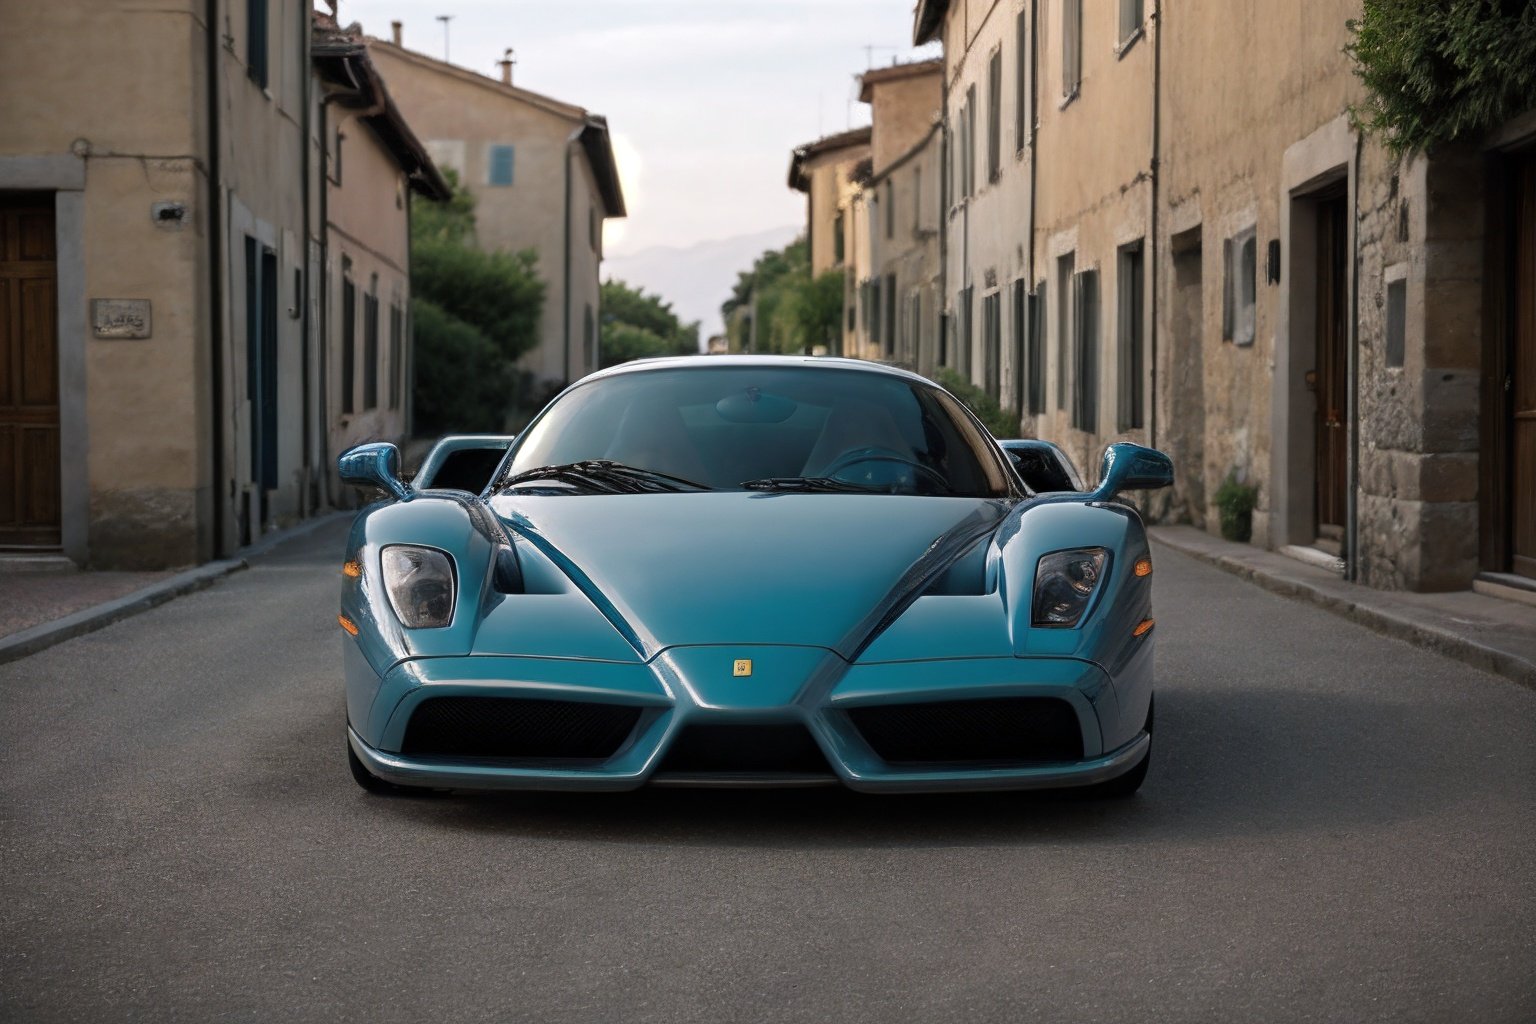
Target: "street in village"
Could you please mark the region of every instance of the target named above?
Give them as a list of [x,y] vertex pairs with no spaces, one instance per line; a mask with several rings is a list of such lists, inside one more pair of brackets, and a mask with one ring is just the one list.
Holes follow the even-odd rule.
[[356,787],[344,766],[337,597],[344,521],[253,558],[250,570],[128,620],[0,666],[1,1020],[937,1021],[941,1020],[1532,1021],[1536,1006],[1536,691],[1370,632],[1161,547],[1157,548],[1158,715],[1155,766],[1140,795],[1118,803],[1012,795],[873,798],[836,790],[377,798]]

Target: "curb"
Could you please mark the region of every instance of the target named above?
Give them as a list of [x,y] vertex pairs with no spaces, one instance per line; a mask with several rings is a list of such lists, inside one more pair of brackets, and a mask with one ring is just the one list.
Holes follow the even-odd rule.
[[0,639],[0,664],[19,660],[62,642],[94,631],[149,610],[183,595],[204,589],[231,574],[249,568],[251,558],[259,557],[283,542],[301,537],[343,516],[352,516],[352,512],[338,511],[316,517],[288,529],[269,534],[243,550],[239,557],[204,564],[123,596],[30,628]]
[[[1536,661],[1440,625],[1334,593],[1327,588],[1301,579],[1283,578],[1241,559],[1186,540],[1154,527],[1149,530],[1152,539],[1174,550],[1216,567],[1281,596],[1302,600],[1382,634],[1503,677],[1529,688],[1536,689]],[[1296,569],[1305,572],[1306,566],[1298,561]],[[1376,591],[1369,591],[1361,597],[1378,595]],[[1334,586],[1357,586],[1340,582]]]

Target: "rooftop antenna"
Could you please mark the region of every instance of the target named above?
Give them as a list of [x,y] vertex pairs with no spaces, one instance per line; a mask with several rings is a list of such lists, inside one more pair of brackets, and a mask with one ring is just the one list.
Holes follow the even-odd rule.
[[455,15],[439,15],[435,18],[443,24],[444,32],[444,61],[449,62],[449,24]]

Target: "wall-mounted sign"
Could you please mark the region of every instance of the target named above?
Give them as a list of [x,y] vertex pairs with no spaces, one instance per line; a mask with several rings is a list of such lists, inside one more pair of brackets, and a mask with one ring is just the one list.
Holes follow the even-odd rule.
[[95,337],[103,339],[145,339],[151,337],[151,301],[146,299],[92,299],[91,304],[92,324]]

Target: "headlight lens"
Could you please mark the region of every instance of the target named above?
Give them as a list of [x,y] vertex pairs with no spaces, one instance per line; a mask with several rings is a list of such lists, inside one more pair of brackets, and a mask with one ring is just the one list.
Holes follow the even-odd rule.
[[1105,548],[1086,548],[1056,552],[1043,556],[1038,563],[1033,598],[1032,621],[1035,627],[1071,627],[1077,625],[1102,579],[1109,554]]
[[403,625],[409,628],[434,628],[448,626],[453,616],[456,592],[452,561],[446,553],[435,549],[414,546],[394,545],[383,548],[381,555],[384,585],[393,610]]

